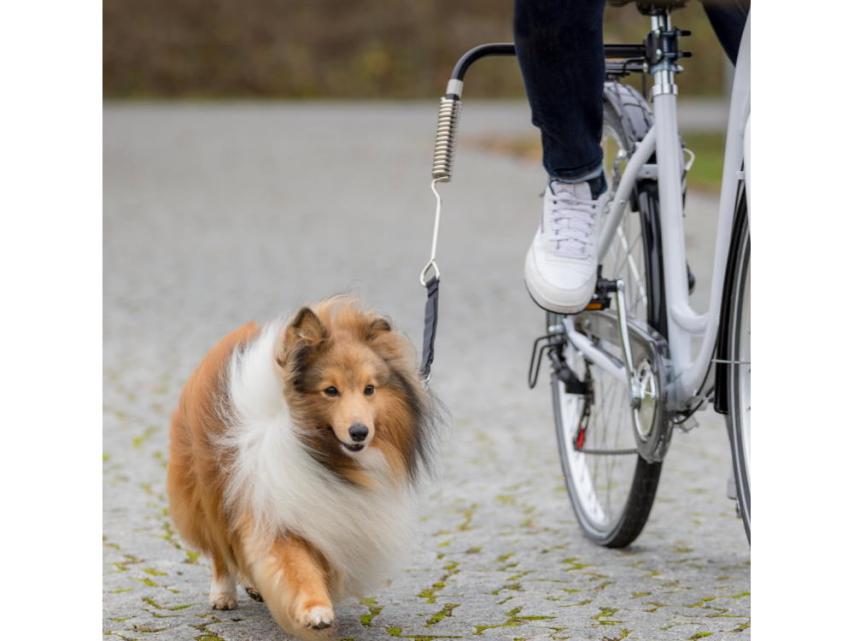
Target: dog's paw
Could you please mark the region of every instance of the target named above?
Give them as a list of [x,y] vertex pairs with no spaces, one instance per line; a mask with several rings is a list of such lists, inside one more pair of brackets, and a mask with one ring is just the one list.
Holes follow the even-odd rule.
[[263,602],[264,600],[261,594],[252,586],[246,585],[244,587],[247,594],[250,598],[257,602]]
[[237,608],[237,601],[236,596],[232,593],[226,593],[221,592],[217,593],[210,593],[209,600],[211,607],[215,610],[232,610]]
[[297,616],[298,623],[304,627],[316,630],[320,630],[331,627],[334,622],[334,614],[332,608],[328,606],[318,605],[305,608]]

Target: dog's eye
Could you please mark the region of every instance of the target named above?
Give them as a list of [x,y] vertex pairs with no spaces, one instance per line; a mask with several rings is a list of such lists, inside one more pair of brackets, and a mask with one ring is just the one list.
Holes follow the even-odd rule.
[[375,386],[370,384],[365,387],[364,392],[365,396],[370,396],[374,394],[375,390]]
[[323,390],[324,394],[330,397],[334,397],[338,395],[339,393],[338,389],[337,388],[333,386],[329,386]]

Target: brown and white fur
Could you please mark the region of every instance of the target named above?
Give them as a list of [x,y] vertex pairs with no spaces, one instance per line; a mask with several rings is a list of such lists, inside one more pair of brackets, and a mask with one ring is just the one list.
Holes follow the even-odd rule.
[[[382,318],[359,309],[351,299],[336,298],[299,311],[290,321],[279,320],[262,327],[250,322],[225,337],[210,351],[188,381],[172,418],[168,479],[170,510],[181,536],[211,559],[213,574],[209,600],[214,609],[233,609],[237,604],[236,582],[244,583],[251,595],[260,593],[276,622],[288,632],[306,638],[334,622],[333,603],[346,596],[366,594],[380,586],[400,561],[409,538],[415,487],[426,465],[432,436],[432,405],[417,376],[410,344]],[[353,436],[368,430],[359,452]]]

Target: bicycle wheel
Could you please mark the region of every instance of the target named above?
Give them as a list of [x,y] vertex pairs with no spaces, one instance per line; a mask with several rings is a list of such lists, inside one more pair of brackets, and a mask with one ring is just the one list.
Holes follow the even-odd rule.
[[[640,533],[646,522],[654,500],[661,470],[661,462],[650,463],[637,454],[628,394],[624,381],[615,379],[602,371],[566,342],[562,345],[563,359],[579,380],[587,383],[588,394],[569,394],[563,382],[552,372],[553,407],[562,468],[571,503],[583,533],[597,544],[615,548],[628,546]],[[654,182],[639,183],[636,195],[637,211],[627,211],[603,263],[603,277],[624,279],[628,317],[645,322],[666,337],[666,315],[661,257],[657,191]],[[609,186],[615,184],[633,142],[623,125],[625,119],[609,104],[605,105],[602,143]],[[547,330],[551,331],[564,317],[549,313],[547,317]]]
[[733,254],[731,258],[733,262],[730,277],[731,302],[729,306],[728,331],[729,339],[725,359],[728,363],[728,392],[729,406],[727,416],[727,424],[731,447],[738,504],[748,540],[750,540],[750,523],[751,505],[750,482],[751,400],[750,257],[750,239],[746,195],[742,189],[738,202],[732,240]]

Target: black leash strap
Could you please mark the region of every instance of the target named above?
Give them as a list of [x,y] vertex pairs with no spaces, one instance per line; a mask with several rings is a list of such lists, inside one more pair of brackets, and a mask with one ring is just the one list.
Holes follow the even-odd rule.
[[436,334],[438,325],[439,301],[439,288],[440,280],[436,275],[429,279],[425,285],[427,292],[427,300],[425,305],[424,320],[424,326],[422,348],[422,360],[420,368],[421,375],[425,383],[429,383],[431,369],[434,358],[434,350]]
[[427,300],[425,306],[423,339],[422,344],[422,359],[420,371],[425,386],[429,384],[435,352],[435,342],[438,325],[438,309],[440,274],[436,260],[436,254],[441,211],[441,199],[436,187],[437,183],[447,180],[440,178],[432,180],[431,189],[436,199],[436,206],[430,259],[420,273],[420,282],[425,287],[427,294]]

